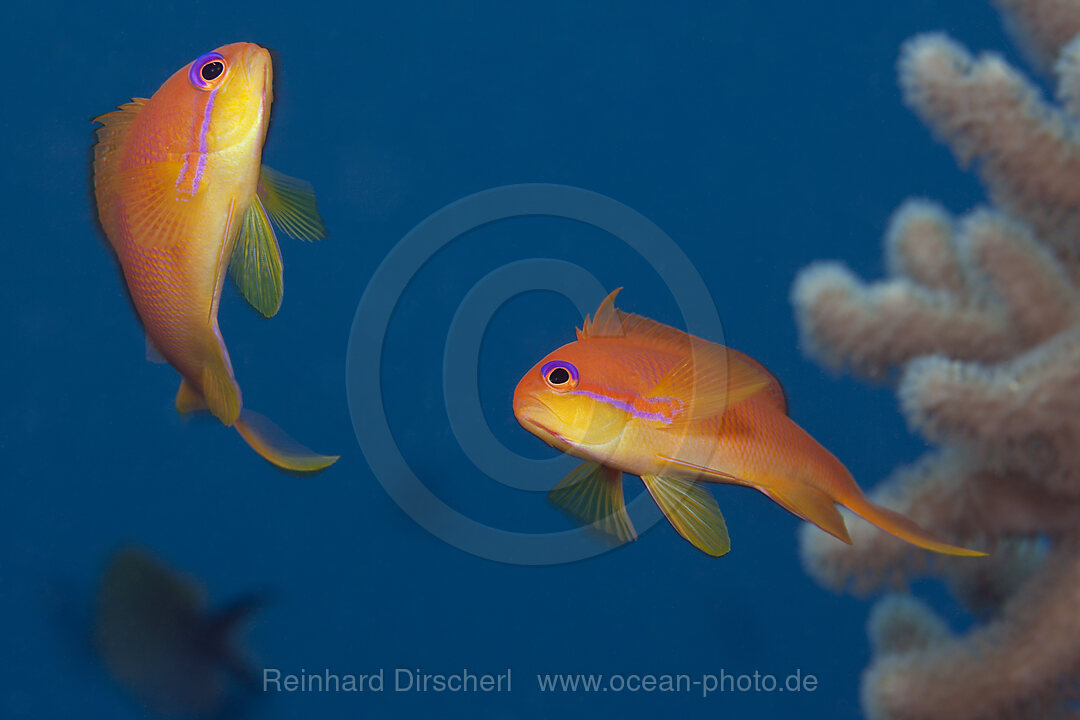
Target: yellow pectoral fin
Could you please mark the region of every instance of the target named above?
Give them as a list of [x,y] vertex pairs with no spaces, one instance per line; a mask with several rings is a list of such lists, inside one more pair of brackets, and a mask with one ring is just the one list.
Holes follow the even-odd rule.
[[194,168],[198,160],[161,160],[116,171],[110,168],[99,177],[95,174],[95,190],[98,201],[99,216],[110,242],[115,243],[119,237],[127,237],[138,246],[148,249],[161,249],[170,248],[185,240],[198,236],[199,216],[192,211],[192,193],[183,189],[184,178],[195,172]]
[[244,408],[234,426],[249,446],[266,460],[282,469],[294,472],[311,473],[323,470],[333,464],[340,457],[317,454],[288,437],[284,432],[268,419],[256,413]]
[[719,557],[730,551],[730,541],[723,516],[714,498],[702,484],[691,480],[643,475],[642,480],[651,495],[676,530],[693,545],[709,555]]
[[551,502],[581,522],[592,525],[595,529],[617,538],[622,542],[637,540],[636,532],[626,511],[620,471],[592,462],[585,462],[573,470],[550,491],[548,498]]
[[272,227],[260,200],[256,197],[252,201],[242,219],[238,236],[233,247],[229,270],[243,297],[264,317],[272,317],[279,310],[283,295],[282,263],[279,246]]
[[294,239],[310,241],[326,238],[327,231],[318,211],[314,191],[311,185],[305,181],[289,177],[264,165],[261,169],[258,190],[258,195],[271,219],[281,230]]

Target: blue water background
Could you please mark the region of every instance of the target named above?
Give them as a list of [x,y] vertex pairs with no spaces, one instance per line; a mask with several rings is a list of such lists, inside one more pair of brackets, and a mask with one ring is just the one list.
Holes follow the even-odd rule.
[[[490,187],[523,182],[563,183],[602,193],[637,210],[668,232],[699,269],[718,305],[727,343],[759,359],[783,381],[794,418],[846,463],[865,488],[923,451],[923,442],[906,431],[890,390],[830,375],[802,355],[787,294],[797,270],[818,258],[840,258],[866,278],[882,274],[881,236],[892,211],[909,195],[934,197],[956,212],[980,203],[983,192],[901,103],[894,66],[901,41],[921,31],[944,29],[973,48],[999,50],[1017,61],[990,6],[978,0],[808,3],[767,0],[752,3],[468,3],[180,3],[22,3],[6,11],[7,100],[2,122],[4,239],[0,246],[4,390],[0,410],[0,716],[5,718],[142,717],[145,713],[103,672],[86,640],[95,583],[112,549],[135,542],[202,580],[215,603],[254,587],[272,588],[273,598],[248,632],[247,644],[266,667],[360,673],[406,666],[432,672],[514,672],[512,694],[273,694],[260,698],[252,717],[673,717],[858,717],[857,680],[870,655],[864,627],[869,604],[816,587],[799,566],[795,518],[750,489],[717,487],[735,548],[725,559],[705,558],[662,523],[629,546],[587,561],[539,569],[494,563],[447,546],[407,518],[372,476],[352,430],[345,394],[345,353],[355,308],[378,263],[411,227],[447,203]],[[276,50],[276,101],[265,161],[314,184],[331,237],[316,245],[282,239],[286,287],[282,311],[271,321],[259,320],[228,286],[220,321],[246,401],[313,448],[343,455],[337,465],[311,479],[277,473],[217,422],[182,422],[172,409],[176,372],[145,361],[142,335],[93,219],[88,193],[91,118],[134,95],[148,96],[169,75],[201,52],[242,38]],[[475,281],[506,262],[550,256],[579,263],[610,288],[625,285],[621,307],[680,325],[673,297],[649,265],[613,237],[567,221],[537,218],[506,221],[469,234],[430,261],[407,290],[386,339],[383,390],[389,420],[405,458],[436,494],[461,512],[495,526],[536,533],[573,527],[541,494],[514,492],[475,470],[449,430],[442,398],[442,351],[452,312]],[[552,451],[518,427],[509,408],[513,386],[532,363],[571,337],[581,319],[567,299],[533,292],[508,302],[491,320],[478,369],[484,413],[496,437],[521,454],[546,458]],[[818,690],[799,694],[539,694],[536,673],[776,673],[798,670],[818,676]],[[965,618],[929,587],[957,624]]]

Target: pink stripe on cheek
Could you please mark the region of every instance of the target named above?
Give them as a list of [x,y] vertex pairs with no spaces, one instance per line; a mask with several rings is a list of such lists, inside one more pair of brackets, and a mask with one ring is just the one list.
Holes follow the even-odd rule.
[[658,421],[666,423],[672,423],[672,418],[660,412],[649,412],[635,408],[633,404],[596,393],[585,390],[576,390],[573,394],[581,395],[610,405],[616,408],[627,412],[640,419],[651,421]]
[[192,192],[197,193],[199,188],[207,160],[207,139],[217,88],[210,93],[204,112],[204,116],[199,139],[199,150],[200,154],[194,179]]
[[[217,88],[208,94],[198,138],[198,158],[193,176],[191,176],[190,186],[183,190],[193,195],[198,192],[207,162],[207,140]],[[187,153],[185,157],[183,166],[177,180],[176,189],[181,190],[190,173],[190,165],[191,153]]]

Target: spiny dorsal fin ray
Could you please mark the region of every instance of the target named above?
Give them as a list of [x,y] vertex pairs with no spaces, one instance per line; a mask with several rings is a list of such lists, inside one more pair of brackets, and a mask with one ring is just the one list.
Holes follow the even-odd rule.
[[313,188],[305,181],[287,176],[264,165],[261,168],[258,189],[258,196],[262,201],[266,211],[272,221],[287,235],[295,239],[309,241],[319,240],[326,237],[327,231],[319,213]]
[[636,532],[626,511],[620,471],[592,462],[584,462],[564,477],[550,492],[547,499],[576,519],[623,542],[637,540]]
[[620,320],[621,313],[614,306],[614,299],[622,288],[617,288],[604,299],[592,318],[586,316],[581,329],[577,331],[577,339],[582,339],[592,337],[623,337],[625,333]]

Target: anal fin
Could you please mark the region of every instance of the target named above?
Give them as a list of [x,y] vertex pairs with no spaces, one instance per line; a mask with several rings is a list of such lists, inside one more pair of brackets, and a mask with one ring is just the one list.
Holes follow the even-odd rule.
[[637,535],[626,510],[620,471],[592,462],[585,462],[578,466],[559,482],[547,495],[550,501],[576,519],[623,542],[636,540]]
[[843,517],[832,498],[823,492],[808,485],[781,491],[775,488],[757,487],[768,497],[795,515],[815,525],[830,534],[848,544],[852,543]]
[[175,399],[175,405],[179,414],[184,415],[196,412],[204,411],[208,409],[206,402],[202,395],[185,379],[183,379]]

